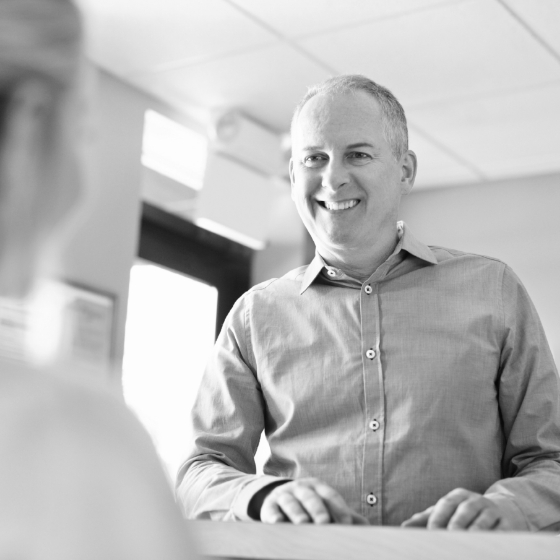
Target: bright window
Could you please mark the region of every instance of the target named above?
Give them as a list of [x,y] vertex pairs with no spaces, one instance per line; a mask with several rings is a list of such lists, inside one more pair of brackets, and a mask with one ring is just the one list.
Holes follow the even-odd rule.
[[142,156],[143,165],[193,189],[198,190],[202,188],[206,165],[208,144],[206,137],[152,110],[147,110],[145,116]]
[[126,402],[137,415],[152,437],[157,450],[173,481],[185,454],[190,436],[188,428],[188,419],[203,371],[214,342],[217,298],[216,288],[165,268],[140,260],[132,267],[130,283],[123,368],[123,389]]

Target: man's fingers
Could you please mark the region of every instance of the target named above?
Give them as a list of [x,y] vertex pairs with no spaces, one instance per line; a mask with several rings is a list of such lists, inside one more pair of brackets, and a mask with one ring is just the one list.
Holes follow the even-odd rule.
[[270,523],[275,523],[279,521],[287,520],[295,524],[312,522],[317,523],[329,523],[331,519],[329,510],[321,498],[315,491],[312,485],[295,481],[278,487],[271,492],[265,499],[261,508],[261,520]]
[[472,493],[463,489],[457,489],[450,492],[436,503],[432,512],[428,520],[427,529],[446,528],[450,520],[453,516],[458,506],[469,497]]
[[447,526],[450,530],[465,529],[469,528],[474,521],[481,515],[484,509],[485,505],[484,501],[479,496],[475,496],[467,499],[458,505],[454,513],[451,517]]
[[314,489],[305,487],[297,487],[294,491],[294,495],[306,512],[312,522],[320,524],[325,524],[331,522],[331,516],[329,510],[321,498]]
[[370,524],[369,520],[365,517],[355,512],[352,512],[351,519],[351,523],[357,525],[370,525]]
[[260,517],[263,522],[274,523],[287,520],[295,524],[311,522],[318,524],[323,524],[331,522],[345,524],[369,524],[367,519],[350,509],[338,492],[329,486],[314,478],[308,478],[285,483],[272,490],[264,500],[260,510]]
[[401,524],[401,527],[426,527],[430,516],[435,506],[432,506],[421,512],[415,514]]
[[272,523],[270,524],[286,521],[286,518],[282,512],[280,508],[276,502],[271,500],[269,501],[265,500],[262,505],[260,513],[260,517],[261,521],[267,523]]
[[414,515],[409,519],[402,523],[401,527],[425,527],[429,529],[446,528],[450,530],[463,530],[467,529],[478,530],[489,530],[500,529],[502,520],[499,509],[493,502],[482,495],[465,489],[457,488],[439,500],[434,506]]
[[288,520],[295,524],[307,523],[311,521],[310,517],[298,499],[290,493],[285,492],[278,495],[277,503],[281,510]]
[[468,529],[473,531],[480,530],[493,530],[498,528],[500,521],[500,517],[497,511],[488,508],[483,510],[480,514],[471,524]]
[[353,524],[353,515],[357,515],[349,508],[342,497],[334,489],[324,484],[320,483],[315,486],[315,490],[327,507],[333,522],[343,524]]

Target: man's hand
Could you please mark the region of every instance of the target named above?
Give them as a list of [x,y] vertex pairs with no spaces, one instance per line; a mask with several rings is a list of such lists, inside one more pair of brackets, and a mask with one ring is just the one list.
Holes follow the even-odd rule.
[[351,524],[369,524],[368,520],[350,509],[338,492],[318,479],[312,478],[306,478],[292,481],[275,487],[265,498],[260,509],[260,520],[266,523],[273,523],[288,521],[295,524],[308,523],[324,524],[328,523]]
[[425,527],[429,529],[446,528],[450,530],[505,530],[512,529],[508,520],[503,515],[494,502],[477,493],[460,488],[456,488],[443,497],[434,505],[421,512],[415,514],[409,519],[402,523],[401,527]]

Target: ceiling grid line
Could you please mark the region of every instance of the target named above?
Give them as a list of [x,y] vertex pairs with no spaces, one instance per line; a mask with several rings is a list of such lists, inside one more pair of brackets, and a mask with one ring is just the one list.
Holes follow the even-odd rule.
[[149,75],[163,73],[171,71],[194,67],[226,59],[235,57],[260,50],[264,50],[270,48],[271,44],[264,44],[257,47],[253,46],[238,49],[234,49],[226,52],[201,58],[195,61],[179,60],[169,62],[161,64],[156,67],[140,72],[129,74],[127,77],[133,78],[139,76]]
[[560,54],[524,19],[504,0],[496,0],[498,4],[500,4],[525,31],[534,38],[538,44],[560,64]]
[[455,152],[426,132],[417,126],[408,122],[408,128],[415,131],[420,136],[435,146],[441,151],[448,155],[458,163],[470,170],[480,180],[486,180],[487,178],[484,173],[473,164],[473,163],[459,155]]
[[[277,30],[269,25],[253,14],[236,4],[234,0],[222,0],[237,9],[247,17],[275,36],[281,41],[287,44],[316,64],[333,75],[339,75],[341,72],[326,64],[321,60],[312,55],[294,40],[288,38]],[[409,121],[408,126],[419,135],[443,152],[459,164],[463,166],[473,173],[481,182],[487,179],[483,172],[470,161],[464,158],[430,135],[416,125],[411,125]],[[433,6],[426,7],[422,10],[410,10],[404,13],[381,19],[393,19],[421,11],[440,9],[444,3],[440,3]],[[318,33],[318,34],[331,32],[332,29]],[[363,25],[365,22],[361,22],[357,25]],[[381,18],[379,18],[371,21],[377,21]],[[355,25],[348,27],[357,27]]]
[[560,79],[554,79],[544,82],[519,86],[488,90],[476,94],[456,95],[450,97],[446,97],[444,101],[440,100],[433,100],[414,103],[412,102],[408,104],[409,110],[420,110],[437,106],[443,102],[447,104],[467,102],[474,99],[483,99],[502,98],[507,95],[540,90],[560,85]]
[[[333,74],[340,74],[340,72],[326,64],[321,60],[313,56],[297,43],[289,39],[272,27],[253,14],[240,7],[233,0],[222,0],[236,8],[247,17],[274,35],[281,41],[289,45],[312,61],[319,64],[322,68]],[[486,176],[472,163],[459,155],[445,145],[438,141],[418,127],[409,123],[409,127],[426,140],[431,143],[458,163],[468,169],[480,180],[485,180]],[[443,3],[427,7],[422,11],[441,8]],[[394,18],[404,15],[421,11],[419,10],[411,10],[403,14],[391,17]]]
[[[560,46],[557,31],[560,14],[559,0],[495,0],[344,0],[283,0],[279,2],[254,0],[87,0],[77,0],[87,6],[89,23],[93,30],[87,50],[92,61],[105,70],[162,101],[202,126],[211,124],[217,112],[233,107],[274,131],[287,131],[294,106],[309,85],[340,73],[362,73],[390,86],[407,108],[411,146],[422,161],[416,188],[439,187],[482,182],[508,176],[529,176],[560,171],[560,113],[557,102],[560,91]],[[135,13],[134,22],[125,14]]]
[[[379,17],[369,18],[363,21],[350,23],[321,30],[310,33],[296,36],[296,39],[305,40],[323,35],[369,25],[373,23],[382,22],[402,18],[402,17],[429,11],[441,9],[443,7],[448,7],[448,0],[443,0],[439,3],[421,7]],[[457,4],[473,1],[471,0],[453,0]]]
[[295,51],[304,56],[310,61],[316,64],[324,70],[332,74],[339,74],[338,71],[310,53],[300,45],[285,36],[277,30],[250,12],[246,10],[230,0],[222,0],[259,25],[264,29],[274,35],[282,42],[292,47]]

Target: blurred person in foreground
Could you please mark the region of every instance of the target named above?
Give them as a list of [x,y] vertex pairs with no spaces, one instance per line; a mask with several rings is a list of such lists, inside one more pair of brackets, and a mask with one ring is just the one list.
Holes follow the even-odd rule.
[[[199,518],[328,523],[363,523],[471,530],[552,530],[560,520],[560,381],[539,318],[523,286],[508,266],[495,259],[421,243],[398,218],[400,201],[413,187],[417,165],[416,154],[408,149],[406,117],[401,106],[391,92],[362,76],[338,76],[310,89],[296,109],[292,123],[292,157],[290,163],[292,199],[318,250],[312,263],[254,287],[237,302],[225,323],[206,371],[193,412],[195,440],[190,455],[178,474],[178,491],[188,516]],[[255,474],[254,455],[263,429],[272,450],[261,477]]]
[[[0,357],[0,558],[89,559],[186,559],[194,557],[183,521],[150,439],[121,401],[99,388],[85,387],[78,381],[79,371],[60,376],[55,363],[42,369]],[[78,13],[70,0],[0,0],[0,297],[16,300],[28,297],[41,273],[44,255],[52,255],[56,229],[81,197],[78,179],[76,149],[79,125],[78,77],[81,65],[81,27]]]

